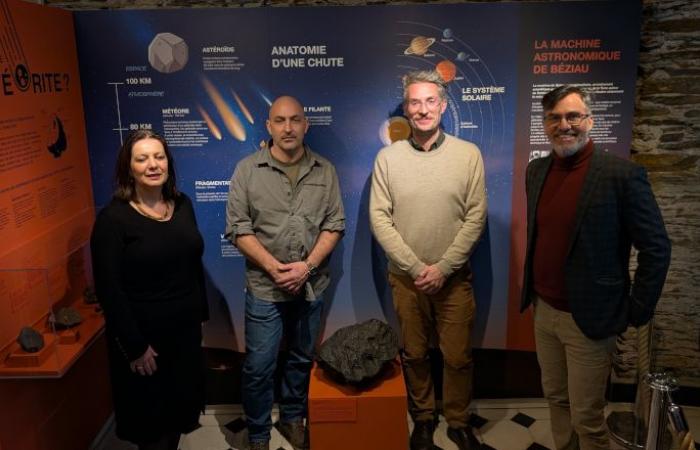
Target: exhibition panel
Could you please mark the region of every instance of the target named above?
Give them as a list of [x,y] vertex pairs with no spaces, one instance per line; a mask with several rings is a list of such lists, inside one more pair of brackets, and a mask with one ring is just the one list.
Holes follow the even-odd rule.
[[[486,231],[471,258],[477,307],[473,345],[487,349],[532,350],[531,316],[516,311],[524,246],[524,170],[528,160],[548,154],[548,143],[542,127],[539,97],[558,83],[576,83],[595,93],[595,140],[607,150],[621,156],[629,155],[639,34],[640,5],[621,2],[504,2],[360,7],[86,11],[75,12],[76,28],[85,101],[96,207],[104,206],[110,198],[114,155],[124,136],[135,128],[163,131],[178,165],[179,188],[192,199],[205,244],[204,261],[208,279],[210,310],[218,312],[205,328],[205,347],[243,351],[244,258],[223,234],[226,202],[233,169],[238,161],[252,153],[268,138],[265,122],[271,101],[281,93],[299,97],[311,125],[305,141],[336,166],[347,219],[345,235],[330,259],[332,305],[327,310],[325,337],[341,327],[376,317],[397,325],[386,280],[386,259],[371,234],[368,215],[370,178],[373,162],[380,148],[406,136],[410,128],[403,115],[400,76],[410,70],[436,70],[447,83],[448,106],[441,119],[444,132],[477,144],[484,159],[489,214]],[[576,17],[577,21],[562,21],[560,17]]]

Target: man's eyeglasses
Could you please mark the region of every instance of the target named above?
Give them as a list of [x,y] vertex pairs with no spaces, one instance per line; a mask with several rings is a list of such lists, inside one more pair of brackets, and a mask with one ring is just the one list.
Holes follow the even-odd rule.
[[407,102],[408,108],[415,111],[420,109],[424,105],[429,110],[434,110],[438,108],[442,102],[442,99],[438,97],[428,97],[425,101],[421,101],[416,99],[412,99]]
[[591,114],[583,114],[576,112],[572,112],[566,114],[563,116],[559,114],[548,114],[544,116],[544,124],[551,126],[559,124],[563,117],[567,123],[571,126],[579,126],[583,121],[591,116]]

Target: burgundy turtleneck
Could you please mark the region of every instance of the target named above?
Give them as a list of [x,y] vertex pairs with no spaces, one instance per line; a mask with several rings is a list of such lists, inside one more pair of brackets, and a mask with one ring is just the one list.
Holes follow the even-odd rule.
[[536,219],[536,232],[533,262],[533,279],[535,292],[551,306],[559,310],[571,312],[565,291],[565,269],[566,254],[573,232],[578,199],[588,170],[593,152],[593,144],[590,140],[585,146],[573,155],[562,158],[552,151],[553,159],[552,164],[546,178],[538,201]]

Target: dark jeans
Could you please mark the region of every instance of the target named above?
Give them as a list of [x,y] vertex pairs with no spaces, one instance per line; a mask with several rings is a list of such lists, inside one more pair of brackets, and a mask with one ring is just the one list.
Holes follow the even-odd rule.
[[281,397],[279,401],[280,420],[284,422],[300,420],[306,416],[310,369],[312,365],[314,347],[319,333],[323,303],[322,297],[312,302],[301,299],[289,302],[270,302],[254,297],[251,293],[246,293],[245,326],[246,356],[243,370],[242,389],[243,405],[246,416],[250,441],[265,441],[270,439],[271,419],[274,391],[274,376],[281,339],[284,332],[287,337],[288,349],[288,356],[284,362],[281,389]]

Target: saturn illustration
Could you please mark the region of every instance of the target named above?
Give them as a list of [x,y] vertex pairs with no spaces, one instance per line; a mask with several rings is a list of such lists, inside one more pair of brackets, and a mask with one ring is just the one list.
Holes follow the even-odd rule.
[[404,50],[404,55],[412,55],[423,56],[428,50],[431,45],[435,42],[435,38],[430,38],[423,36],[415,36],[411,41],[409,47]]

